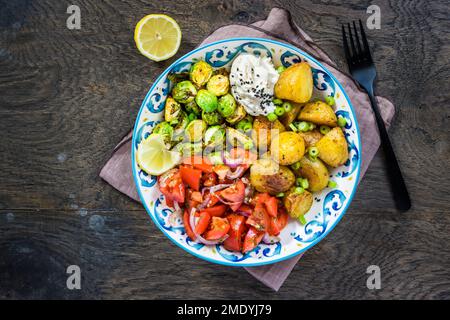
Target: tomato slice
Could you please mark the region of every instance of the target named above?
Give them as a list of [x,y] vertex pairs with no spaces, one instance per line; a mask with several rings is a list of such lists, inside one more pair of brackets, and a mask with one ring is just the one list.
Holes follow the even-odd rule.
[[276,197],[271,196],[267,193],[259,193],[255,198],[255,202],[264,204],[269,215],[273,217],[277,217],[278,205],[278,201]]
[[288,222],[288,216],[289,218],[287,211],[283,208],[279,208],[278,211],[278,215],[277,219],[279,224],[280,230],[284,229]]
[[209,173],[205,173],[202,178],[202,182],[203,186],[208,187],[209,187],[213,186],[217,184],[217,175],[213,172]]
[[210,230],[207,231],[204,236],[206,240],[215,241],[213,240],[218,240],[224,237],[228,232],[230,228],[230,225],[227,219],[225,218],[216,217],[212,217],[212,221],[211,223]]
[[254,249],[261,241],[265,233],[257,230],[253,227],[250,227],[244,239],[242,251],[244,253],[246,253]]
[[230,224],[230,228],[228,232],[229,237],[223,242],[225,248],[230,251],[241,251],[242,245],[242,236],[246,228],[245,221],[246,218],[244,216],[237,214],[231,214],[227,216],[227,218]]
[[209,225],[210,219],[211,221],[211,215],[210,217],[209,213],[203,211],[199,213],[199,217],[197,222],[195,226],[195,233],[198,234],[203,234],[207,229]]
[[244,200],[245,196],[245,187],[244,183],[240,180],[239,179],[236,183],[220,192],[220,196],[226,201],[230,203],[230,207],[233,211],[237,211],[242,204]]
[[183,164],[187,164],[191,165],[196,169],[198,169],[202,171],[202,172],[209,173],[213,172],[213,166],[210,161],[206,158],[199,156],[195,155],[191,155],[193,156],[187,157],[182,160]]
[[214,216],[219,217],[223,216],[227,209],[227,206],[223,204],[219,204],[221,205],[215,205],[215,206],[203,209],[202,212],[206,212],[210,214],[209,215],[213,217]]
[[196,237],[190,225],[190,219],[188,210],[185,210],[183,216],[183,221],[184,227],[189,238],[194,241],[196,240]]
[[185,188],[181,178],[180,170],[176,169],[171,169],[158,177],[158,182],[160,190],[169,202],[175,201],[179,203],[184,203],[185,197]]
[[257,203],[252,213],[248,218],[246,222],[248,224],[254,227],[256,230],[261,231],[267,231],[268,228],[270,223],[270,217],[266,210],[264,205],[261,203]]
[[225,165],[215,165],[213,168],[213,170],[217,175],[220,181],[225,179],[227,174],[229,171],[229,167]]
[[182,181],[190,187],[196,191],[200,191],[200,182],[202,175],[202,171],[198,169],[196,169],[186,166],[180,166],[180,173]]
[[190,209],[194,207],[197,207],[202,201],[202,197],[200,192],[193,191],[192,189],[188,188],[186,190],[186,196],[187,208]]
[[278,211],[278,215],[279,216],[275,217],[270,216],[269,222],[270,221],[267,232],[272,236],[277,236],[287,224],[288,219],[288,215],[286,211],[282,208],[281,207]]
[[252,214],[253,210],[249,205],[243,204],[242,204],[237,211],[239,212],[243,212],[244,213],[248,216],[250,216]]

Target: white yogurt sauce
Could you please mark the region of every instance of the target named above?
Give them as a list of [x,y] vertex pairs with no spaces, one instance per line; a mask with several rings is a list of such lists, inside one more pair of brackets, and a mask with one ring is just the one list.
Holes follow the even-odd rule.
[[250,54],[240,54],[233,62],[231,67],[230,78],[231,90],[234,97],[245,109],[247,113],[253,116],[264,115],[275,111],[275,106],[272,101],[274,92],[274,86],[280,76],[272,64],[271,58],[267,57],[260,57]]

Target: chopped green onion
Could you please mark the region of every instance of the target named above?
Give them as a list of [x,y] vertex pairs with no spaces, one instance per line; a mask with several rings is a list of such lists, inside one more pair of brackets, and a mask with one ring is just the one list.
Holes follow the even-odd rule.
[[325,101],[328,105],[333,106],[335,104],[335,100],[333,96],[327,96],[325,99]]
[[313,123],[309,123],[309,131],[310,131],[316,128],[316,125]]
[[245,132],[247,132],[251,130],[252,128],[252,124],[248,122],[247,122],[243,125],[242,130]]
[[283,103],[284,102],[280,99],[277,98],[273,99],[273,103],[276,105],[282,105]]
[[285,112],[285,109],[281,106],[277,106],[275,109],[274,113],[278,116],[282,116]]
[[308,179],[304,178],[303,180],[302,178],[301,184],[300,186],[305,189],[309,188],[309,183]]
[[289,126],[292,130],[292,131],[297,132],[298,130],[298,128],[292,123],[290,123]]
[[303,121],[299,123],[298,126],[297,126],[300,131],[304,132],[309,131],[310,126],[309,125],[307,122]]
[[188,116],[188,120],[191,121],[195,120],[196,118],[197,120],[197,117],[195,113],[190,113]]
[[270,113],[267,115],[267,119],[271,122],[275,122],[273,121],[277,120],[278,116],[274,113]]
[[297,177],[299,178],[296,178],[296,182],[295,182],[297,186],[300,186],[301,188],[303,179],[301,177]]
[[317,157],[319,154],[319,149],[316,147],[310,147],[308,151],[308,153],[310,156],[311,157],[317,158]]
[[294,192],[297,194],[302,194],[304,191],[305,190],[301,187],[296,187]]
[[293,107],[291,103],[289,102],[284,102],[282,105],[285,110],[285,112],[289,112],[292,111]]
[[170,125],[174,125],[178,124],[179,120],[178,122],[178,119],[173,119],[175,120],[170,121]]
[[321,126],[320,127],[320,132],[321,134],[326,135],[331,129],[327,126],[323,125]]
[[300,164],[301,163],[297,162],[291,165],[292,169],[297,170],[300,168]]
[[335,188],[337,187],[337,183],[334,181],[330,180],[328,183],[328,187],[331,188]]
[[286,70],[286,67],[282,66],[280,66],[275,70],[280,74]]
[[303,225],[306,225],[307,223],[306,219],[305,219],[304,215],[300,215],[302,216],[298,217],[298,221]]
[[277,195],[275,196],[279,198],[284,197],[284,193],[283,192],[279,192],[281,193],[275,194]]
[[345,127],[347,123],[346,119],[344,117],[340,116],[339,116],[337,120],[338,126],[341,127]]

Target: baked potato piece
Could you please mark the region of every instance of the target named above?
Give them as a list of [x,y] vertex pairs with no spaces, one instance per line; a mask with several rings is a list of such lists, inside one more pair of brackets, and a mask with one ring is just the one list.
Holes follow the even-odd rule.
[[312,192],[316,192],[320,191],[326,187],[327,187],[329,179],[329,172],[327,168],[323,162],[319,159],[311,160],[309,157],[305,156],[299,161],[300,165],[300,168],[294,172],[302,177],[303,177],[308,179],[309,185],[308,190]]
[[272,195],[287,191],[291,187],[292,187],[295,181],[295,175],[289,168],[284,166],[280,166],[274,161],[271,158],[257,159],[252,165],[250,169],[250,180],[251,184],[257,191],[262,192],[267,192]]
[[323,134],[317,129],[315,129],[310,131],[304,132],[299,132],[299,136],[300,134],[304,140],[306,149],[310,147],[315,145],[323,136]]
[[281,133],[273,138],[271,143],[270,152],[273,158],[277,162],[282,165],[289,165],[294,163],[300,160],[303,156],[305,152],[305,144],[303,139],[298,133],[291,131],[287,131]]
[[274,88],[275,96],[280,99],[292,101],[298,103],[304,103],[310,100],[313,92],[313,80],[311,68],[307,62],[300,62],[292,65],[282,72]]
[[287,193],[283,199],[283,203],[287,210],[289,214],[292,218],[297,219],[301,216],[305,215],[309,210],[312,206],[313,202],[313,196],[309,191],[305,190],[301,193],[295,193],[295,187],[292,187]]
[[327,164],[332,167],[337,167],[343,164],[347,161],[348,157],[348,147],[347,142],[343,133],[340,127],[336,127],[331,130],[322,138],[315,144],[319,151],[319,158]]
[[271,142],[272,136],[273,136],[281,132],[287,131],[283,125],[280,121],[276,120],[274,122],[270,122],[265,116],[259,116],[254,119],[253,124],[253,129],[251,135],[253,140],[259,149],[268,150]]
[[329,105],[324,102],[320,101],[311,102],[304,105],[298,116],[298,120],[307,121],[320,125],[324,125],[332,127],[337,127],[337,119],[336,115],[333,110]]
[[279,117],[281,123],[287,128],[298,116],[303,105],[304,104],[292,103],[292,110],[283,114],[281,117]]

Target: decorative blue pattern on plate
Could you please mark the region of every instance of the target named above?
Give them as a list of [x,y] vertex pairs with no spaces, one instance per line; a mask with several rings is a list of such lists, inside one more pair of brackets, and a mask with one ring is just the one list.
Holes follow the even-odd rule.
[[[351,104],[342,87],[333,76],[317,61],[309,55],[290,45],[266,39],[247,38],[243,39],[230,39],[214,43],[198,48],[179,59],[163,72],[161,76],[157,79],[144,100],[137,118],[132,143],[132,170],[138,192],[147,211],[154,222],[169,239],[188,252],[200,258],[216,263],[233,266],[255,266],[278,262],[299,254],[310,248],[327,235],[343,216],[354,194],[359,177],[360,165],[360,139],[358,125]],[[220,245],[208,246],[194,242],[186,234],[181,217],[166,206],[164,197],[158,189],[156,177],[149,176],[140,169],[135,160],[135,152],[140,142],[148,136],[155,126],[163,117],[164,104],[172,85],[168,78],[168,74],[187,72],[195,61],[202,60],[208,61],[216,68],[229,68],[234,58],[241,52],[248,52],[272,57],[275,66],[283,65],[287,66],[300,61],[306,61],[312,66],[314,86],[314,96],[323,99],[329,95],[334,96],[337,108],[337,114],[346,118],[347,124],[343,130],[349,146],[349,161],[344,165],[329,172],[338,185],[336,189],[327,188],[313,195],[317,199],[306,216],[307,223],[304,227],[292,219],[280,235],[280,242],[272,244],[260,244],[251,252],[244,254],[228,251]]]

